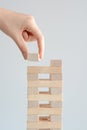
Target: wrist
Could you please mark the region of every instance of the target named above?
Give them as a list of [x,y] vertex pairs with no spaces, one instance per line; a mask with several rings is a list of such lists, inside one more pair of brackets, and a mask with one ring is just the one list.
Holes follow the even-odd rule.
[[0,8],[0,31],[1,29],[4,33],[5,32],[8,26],[8,20],[10,12],[9,10],[2,8]]
[[4,9],[2,8],[0,8],[0,30],[2,30],[3,23],[4,13]]
[[0,30],[1,28],[2,19],[1,21],[2,14],[2,9],[0,7]]

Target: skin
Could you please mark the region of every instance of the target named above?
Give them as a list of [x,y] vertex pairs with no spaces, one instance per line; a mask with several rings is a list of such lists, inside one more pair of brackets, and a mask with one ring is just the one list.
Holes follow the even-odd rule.
[[33,16],[32,15],[28,15],[20,13],[5,9],[1,8],[0,9],[0,30],[2,31],[13,39],[21,51],[23,55],[24,59],[28,59],[27,58],[29,52],[27,44],[27,42],[32,41],[37,41],[38,49],[39,58],[42,59],[44,54],[44,38],[40,30],[37,25]]

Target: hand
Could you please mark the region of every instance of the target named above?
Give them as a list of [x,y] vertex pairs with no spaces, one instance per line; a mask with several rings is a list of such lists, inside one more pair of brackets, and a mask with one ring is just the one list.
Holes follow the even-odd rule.
[[33,16],[19,13],[4,9],[0,9],[0,29],[14,40],[17,45],[21,51],[24,57],[24,59],[27,59],[29,49],[28,51],[27,43],[25,42],[36,40],[38,45],[38,48],[39,58],[42,59],[44,54],[44,38],[42,34],[37,25]]

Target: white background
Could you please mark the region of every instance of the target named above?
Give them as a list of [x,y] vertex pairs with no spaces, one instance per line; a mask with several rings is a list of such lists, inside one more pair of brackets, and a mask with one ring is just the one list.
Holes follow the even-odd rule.
[[[34,65],[46,65],[52,58],[58,59],[62,59],[63,63],[63,130],[86,130],[87,128],[87,71],[87,0],[43,0],[45,1],[37,0],[16,0],[14,1],[10,0],[8,1],[4,0],[0,1],[0,7],[1,7],[28,14],[32,14],[35,18],[38,25],[42,31],[45,37],[45,53],[44,60],[40,63],[34,63]],[[27,121],[27,65],[33,64],[24,61],[21,54],[13,40],[4,34],[5,33],[0,32],[0,130],[26,130]],[[35,48],[36,45],[32,44]]]

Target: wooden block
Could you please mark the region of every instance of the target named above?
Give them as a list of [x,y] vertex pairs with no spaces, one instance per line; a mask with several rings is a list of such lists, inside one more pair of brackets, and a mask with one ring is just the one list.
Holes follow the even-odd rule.
[[41,130],[54,130],[52,129],[38,129]]
[[61,122],[44,122],[41,121],[37,122],[28,122],[28,126],[26,127],[30,128],[43,129],[41,128],[46,129],[51,128],[52,129],[57,128],[61,128]]
[[38,129],[41,130],[53,130],[49,128],[50,129]]
[[28,115],[28,122],[34,122],[38,121],[38,119],[37,115]]
[[60,108],[61,109],[55,108],[32,108],[30,109],[29,107],[28,112],[28,114],[31,115],[39,115],[43,114],[44,115],[45,114],[56,115],[56,114],[59,115],[62,113],[62,109]]
[[62,126],[61,128],[56,128],[58,129],[55,128],[50,130],[62,130]]
[[30,95],[34,94],[38,94],[38,88],[34,88],[36,87],[32,88],[34,87],[28,87],[28,88],[27,92],[28,90],[27,94]]
[[62,74],[50,74],[50,79],[53,80],[62,80]]
[[[60,128],[54,129],[56,128],[52,129],[48,128],[49,129],[38,129],[41,130],[62,130]],[[30,128],[29,130],[31,130]],[[32,130],[33,130],[33,129],[32,128]],[[37,129],[36,128],[36,130],[37,130]]]
[[27,60],[32,61],[38,61],[39,59],[38,54],[36,53],[29,53],[28,56]]
[[57,109],[62,108],[62,101],[51,101],[50,104],[51,102],[51,107],[54,108],[59,108]]
[[27,128],[27,130],[37,130],[39,129],[33,128]]
[[[50,79],[53,80],[62,80],[62,69],[61,69],[61,73],[53,74],[55,73],[51,74],[53,73],[50,74]],[[61,67],[62,65],[62,64],[61,60],[52,60],[50,64],[52,68],[53,67],[58,67],[63,68]]]
[[38,108],[39,104],[38,106],[38,101],[28,101],[28,108]]
[[55,66],[59,67],[62,66],[62,61],[60,60],[51,60],[50,64],[51,66]]
[[51,128],[47,129],[42,129],[44,128],[40,129],[33,128],[29,128],[26,130],[61,130],[60,128],[54,129],[56,128],[53,129],[49,129]]
[[46,94],[48,95],[43,94],[39,94],[37,95],[29,95],[28,98],[29,101],[42,101],[40,100],[45,101],[45,100],[52,101],[62,101],[62,95],[61,94],[59,95],[54,95]]
[[51,121],[53,122],[57,122],[61,121],[61,116],[59,115],[51,115]]
[[48,88],[53,87],[62,87],[62,81],[61,80],[57,81],[45,80],[37,80],[39,81],[35,80],[37,81],[28,81],[28,87],[50,87]]
[[28,67],[27,70],[27,71],[30,75],[32,73],[33,74],[37,73],[35,74],[40,73],[51,73],[55,74],[60,73],[61,75],[61,67],[53,67],[43,66],[45,67],[41,66],[30,66],[32,67]]
[[57,88],[53,87],[51,89],[50,87],[51,94],[62,94],[62,87],[55,87]]
[[27,74],[27,78],[28,82],[30,80],[38,80],[38,74]]

